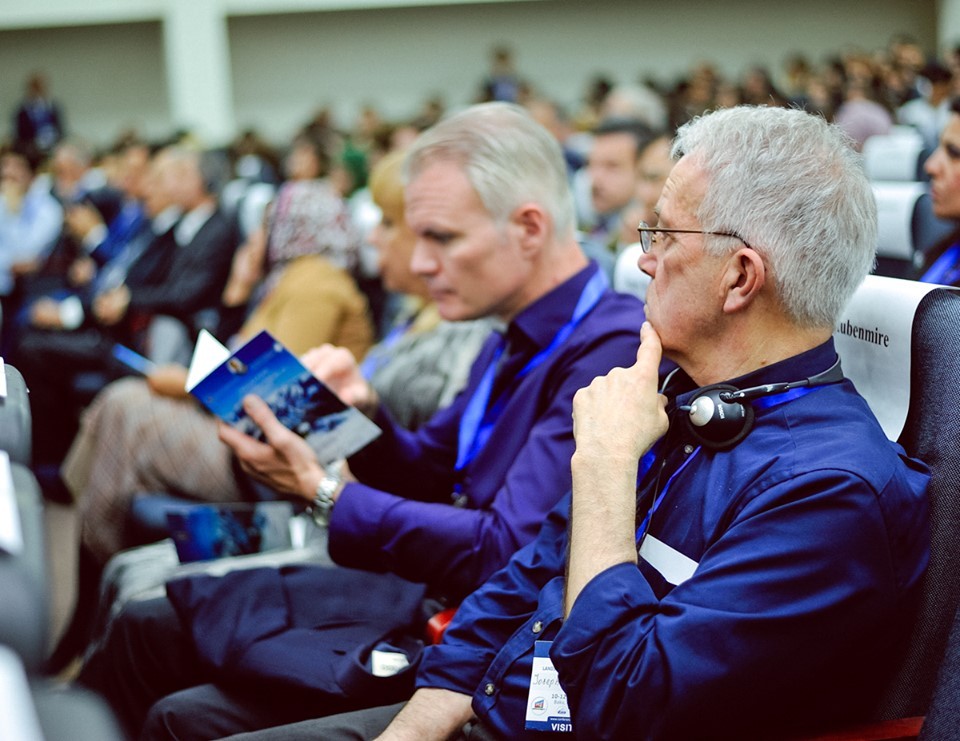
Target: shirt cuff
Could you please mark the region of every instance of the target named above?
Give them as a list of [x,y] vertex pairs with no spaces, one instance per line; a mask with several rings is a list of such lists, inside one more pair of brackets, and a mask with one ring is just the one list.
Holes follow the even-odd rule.
[[623,611],[645,604],[655,605],[658,600],[635,563],[621,563],[606,569],[589,581],[581,592],[557,635],[551,656],[558,652],[562,655],[571,656],[590,649],[597,641],[599,637],[609,633],[623,621]]
[[88,254],[94,252],[105,240],[108,234],[107,226],[101,224],[97,224],[91,229],[83,239],[83,245]]
[[425,648],[416,677],[416,688],[433,688],[444,689],[468,695],[473,695],[491,661],[491,657],[486,652],[467,647],[443,643]]
[[59,317],[62,328],[66,330],[73,330],[77,328],[82,324],[84,317],[84,312],[81,300],[76,296],[70,296],[60,302],[58,306]]

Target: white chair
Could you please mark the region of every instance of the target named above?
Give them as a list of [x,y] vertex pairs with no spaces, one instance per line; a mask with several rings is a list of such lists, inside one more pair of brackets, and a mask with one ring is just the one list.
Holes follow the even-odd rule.
[[866,173],[871,180],[886,181],[915,181],[919,179],[922,155],[924,148],[922,136],[912,127],[897,126],[888,134],[869,137],[863,145]]

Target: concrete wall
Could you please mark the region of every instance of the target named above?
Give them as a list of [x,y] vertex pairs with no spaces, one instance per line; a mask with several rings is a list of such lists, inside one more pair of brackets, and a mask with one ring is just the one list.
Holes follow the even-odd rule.
[[[360,1],[334,3],[321,0],[202,0],[215,3],[226,19],[232,110],[236,127],[255,126],[280,143],[320,105],[332,105],[341,125],[350,125],[362,103],[373,102],[389,116],[411,116],[429,94],[440,94],[450,106],[470,102],[487,67],[489,47],[503,41],[515,48],[519,71],[548,94],[570,105],[579,101],[591,76],[599,71],[625,82],[644,75],[670,81],[700,59],[714,61],[729,75],[757,62],[777,70],[788,53],[803,51],[814,60],[851,46],[873,49],[883,47],[894,33],[910,32],[932,51],[942,37],[935,0],[872,0],[867,11],[860,0],[816,0],[787,4],[750,0],[676,0],[668,5],[647,0],[549,0],[411,7],[351,7],[376,3]],[[91,0],[83,5],[62,0],[35,0],[28,4],[0,0],[0,106],[5,119],[18,100],[25,75],[37,67],[48,71],[56,97],[63,103],[72,130],[98,142],[112,139],[124,125],[138,125],[150,136],[165,133],[181,122],[173,119],[163,33],[164,0]],[[50,28],[57,18],[82,25]],[[119,23],[107,23],[112,8]]]

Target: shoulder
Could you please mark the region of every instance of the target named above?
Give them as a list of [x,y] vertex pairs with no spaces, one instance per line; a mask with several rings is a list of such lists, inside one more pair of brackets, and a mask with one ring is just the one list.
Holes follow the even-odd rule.
[[334,292],[352,296],[360,292],[351,275],[346,271],[319,255],[305,255],[290,262],[284,270],[281,279],[280,285],[294,287],[313,287],[318,293],[322,292],[329,293]]
[[757,423],[747,440],[748,444],[734,449],[735,466],[754,470],[760,481],[787,481],[812,475],[833,478],[844,477],[877,497],[891,488],[907,493],[918,485],[924,489],[927,475],[925,465],[908,458],[901,447],[888,439],[866,402],[847,381],[836,385],[823,387],[799,399],[782,405],[758,416]]

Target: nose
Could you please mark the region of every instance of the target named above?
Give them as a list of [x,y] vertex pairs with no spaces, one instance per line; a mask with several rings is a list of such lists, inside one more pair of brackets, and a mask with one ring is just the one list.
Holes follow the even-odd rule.
[[377,248],[378,250],[381,249],[382,225],[379,221],[367,232],[367,242]]
[[939,171],[941,150],[939,146],[927,159],[924,165],[924,169],[927,174],[933,176]]
[[410,270],[415,274],[423,277],[434,275],[439,271],[439,261],[435,258],[423,239],[417,239],[414,245],[410,260]]
[[652,249],[650,253],[641,252],[639,256],[637,264],[640,270],[654,279],[657,261]]

